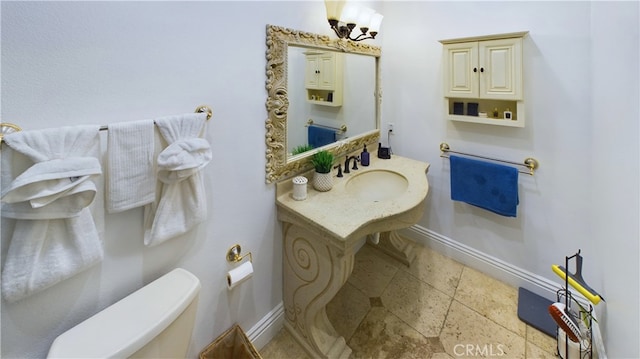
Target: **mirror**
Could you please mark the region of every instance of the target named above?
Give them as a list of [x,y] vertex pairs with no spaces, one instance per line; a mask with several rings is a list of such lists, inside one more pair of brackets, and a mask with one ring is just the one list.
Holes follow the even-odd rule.
[[[266,86],[268,93],[266,105],[269,114],[266,123],[266,182],[270,183],[293,176],[311,168],[310,159],[318,148],[300,154],[291,154],[295,147],[309,143],[307,133],[310,119],[315,126],[336,131],[336,139],[319,148],[332,152],[337,156],[360,149],[366,144],[370,146],[377,145],[379,138],[379,108],[381,97],[379,86],[379,66],[381,48],[362,43],[338,39],[332,40],[327,36],[267,25],[267,47]],[[322,57],[333,56],[340,62],[339,71],[335,77],[341,83],[337,92],[311,89],[309,85],[308,63],[314,61],[316,56]]]
[[[312,124],[327,129],[335,129],[336,133],[334,142],[368,131],[376,129],[375,105],[376,65],[376,57],[357,54],[345,54],[340,52],[324,50],[318,50],[289,45],[288,50],[287,83],[289,102],[289,107],[287,113],[287,133],[286,140],[288,154],[292,153],[296,147],[310,143],[308,139],[308,126]],[[315,90],[307,88],[314,85],[318,75],[312,72],[318,59],[333,60],[339,68],[340,78],[334,86],[338,87],[339,99],[335,99],[332,92],[331,98],[327,99],[321,90]],[[325,84],[317,87],[331,85],[330,80],[325,79]]]

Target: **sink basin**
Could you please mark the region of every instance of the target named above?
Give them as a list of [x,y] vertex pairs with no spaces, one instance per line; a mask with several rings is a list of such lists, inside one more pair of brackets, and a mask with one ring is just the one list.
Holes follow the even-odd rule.
[[345,188],[347,192],[362,200],[371,201],[375,202],[393,199],[401,195],[407,190],[409,182],[405,176],[397,172],[386,170],[372,170],[360,173],[350,178],[346,184]]

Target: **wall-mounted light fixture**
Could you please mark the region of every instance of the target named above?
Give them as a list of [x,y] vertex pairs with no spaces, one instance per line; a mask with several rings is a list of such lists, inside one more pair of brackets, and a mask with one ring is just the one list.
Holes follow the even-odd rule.
[[[339,38],[344,39],[348,39],[354,41],[360,41],[368,39],[374,39],[379,31],[383,16],[372,9],[363,7],[358,5],[354,2],[332,0],[325,0],[325,5],[329,24]],[[361,32],[356,38],[351,36],[352,32],[358,26]]]

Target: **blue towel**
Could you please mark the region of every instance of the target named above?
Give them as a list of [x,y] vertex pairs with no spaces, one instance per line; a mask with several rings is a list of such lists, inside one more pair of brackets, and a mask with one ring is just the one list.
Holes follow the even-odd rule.
[[336,131],[337,130],[310,125],[308,128],[308,143],[315,148],[318,148],[336,141]]
[[450,156],[451,180],[451,200],[462,201],[504,216],[516,217],[518,202],[518,168],[456,156]]

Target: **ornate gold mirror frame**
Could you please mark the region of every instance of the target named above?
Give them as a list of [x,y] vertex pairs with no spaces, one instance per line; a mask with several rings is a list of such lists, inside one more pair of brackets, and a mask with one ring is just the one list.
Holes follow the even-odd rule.
[[312,155],[318,149],[288,158],[287,142],[287,114],[289,103],[287,84],[287,73],[288,45],[303,47],[339,51],[372,56],[376,58],[375,118],[377,129],[353,136],[321,148],[327,150],[337,156],[355,151],[362,148],[366,144],[370,146],[377,145],[380,134],[380,109],[381,97],[379,69],[379,62],[382,48],[358,42],[337,39],[331,40],[329,36],[299,31],[272,25],[267,25],[267,33],[266,42],[267,46],[266,87],[268,94],[266,104],[268,115],[266,122],[266,183],[272,183],[299,174],[312,168],[310,160]]

